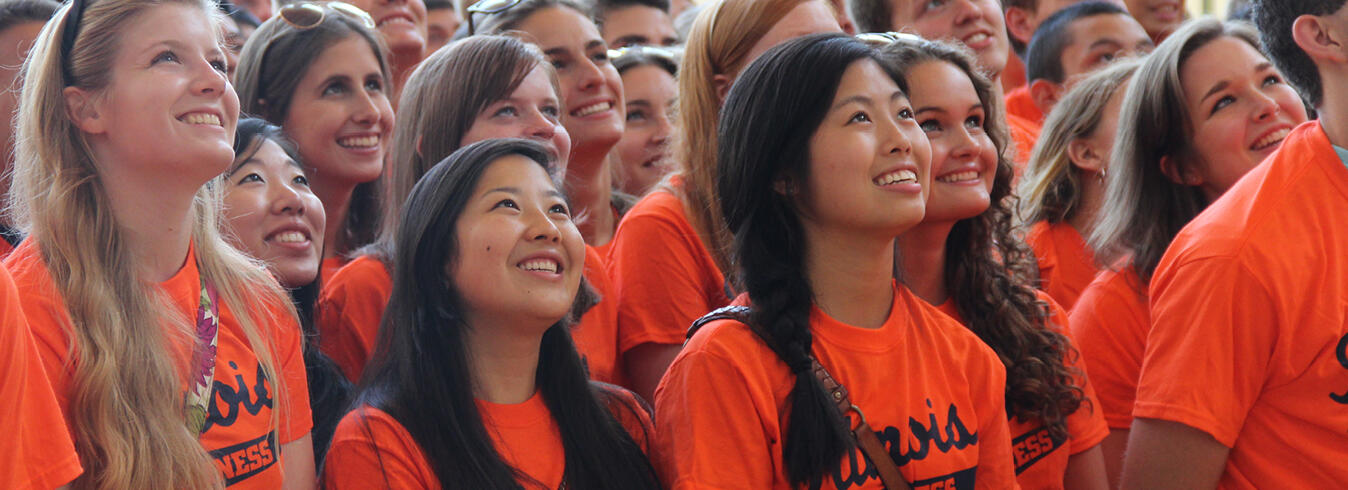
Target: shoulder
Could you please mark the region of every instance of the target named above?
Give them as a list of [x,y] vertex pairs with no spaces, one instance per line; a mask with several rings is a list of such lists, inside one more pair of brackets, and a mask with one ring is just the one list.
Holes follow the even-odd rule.
[[368,254],[359,256],[341,267],[331,278],[324,283],[324,293],[342,291],[349,288],[374,287],[384,284],[391,284],[391,275],[384,263],[373,256]]
[[382,447],[392,442],[412,442],[411,434],[391,415],[379,409],[366,405],[362,405],[343,416],[333,434],[332,444],[334,448],[340,443],[353,443],[376,444]]
[[690,228],[683,207],[682,201],[672,193],[664,190],[656,190],[641,199],[625,214],[619,225],[619,231],[624,228],[659,226],[673,227],[681,231],[685,228]]

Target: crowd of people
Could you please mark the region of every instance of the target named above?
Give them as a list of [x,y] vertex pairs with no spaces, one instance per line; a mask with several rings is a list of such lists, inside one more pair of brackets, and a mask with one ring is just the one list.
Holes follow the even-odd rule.
[[1337,230],[1348,208],[1348,2],[1344,0],[1235,1],[1229,19],[1189,18],[1179,0],[71,0],[0,0],[0,113],[8,116],[0,190],[0,398],[0,487],[6,488],[937,489],[1324,488],[1348,482],[1348,243]]

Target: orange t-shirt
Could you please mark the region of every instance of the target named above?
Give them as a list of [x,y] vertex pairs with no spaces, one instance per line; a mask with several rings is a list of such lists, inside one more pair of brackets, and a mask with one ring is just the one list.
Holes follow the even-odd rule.
[[0,398],[7,401],[0,405],[0,433],[5,434],[6,442],[0,445],[0,488],[29,489],[50,489],[65,485],[81,474],[82,468],[67,431],[53,430],[65,423],[28,327],[14,282],[5,268],[0,267],[0,377]]
[[[1101,412],[1097,407],[1096,394],[1089,379],[1085,374],[1085,361],[1071,354],[1066,357],[1067,367],[1082,369],[1083,375],[1074,381],[1083,391],[1083,401],[1079,409],[1067,417],[1068,440],[1055,445],[1047,432],[1047,428],[1037,421],[1021,421],[1015,417],[1009,417],[1009,423],[1017,483],[1024,489],[1037,489],[1062,488],[1070,457],[1095,447],[1108,436],[1109,431]],[[1044,292],[1036,291],[1040,300],[1048,303],[1052,312],[1050,327],[1068,337],[1070,347],[1076,345],[1068,328],[1068,314]],[[940,310],[963,324],[953,301],[948,301],[939,306]]]
[[[357,381],[374,352],[380,323],[393,288],[390,273],[382,262],[372,256],[366,255],[355,259],[342,268],[325,283],[316,308],[316,323],[320,336],[320,347],[341,369],[350,380]],[[600,302],[584,315],[572,332],[574,342],[588,365],[592,379],[609,383],[617,383],[617,303],[602,258],[594,248],[587,246],[584,276],[601,297]]]
[[1110,429],[1130,429],[1138,379],[1150,325],[1146,290],[1133,268],[1129,267],[1117,271],[1104,269],[1086,289],[1071,312],[1069,321],[1083,358],[1089,362],[1089,374],[1092,384],[1096,385],[1099,404]]
[[1348,325],[1348,209],[1348,173],[1317,120],[1298,126],[1275,152],[1187,225],[1173,240],[1150,285],[1152,327],[1149,333],[1133,417],[1171,420],[1204,431],[1231,449],[1219,485],[1224,488],[1326,488],[1348,483]]
[[2,260],[14,251],[14,246],[10,244],[7,240],[0,239],[0,260]]
[[[306,436],[312,426],[300,327],[294,316],[278,306],[262,315],[261,333],[270,341],[273,354],[278,360],[278,374],[284,377],[284,396],[278,397],[275,384],[264,376],[258,358],[242,332],[239,321],[220,299],[216,363],[212,395],[201,443],[211,455],[227,485],[239,489],[279,488],[283,479],[280,446]],[[67,429],[73,427],[69,415],[72,384],[72,340],[65,333],[70,320],[45,264],[35,239],[29,238],[5,261],[19,288],[20,299],[38,347],[39,356],[66,417]],[[159,287],[184,318],[196,318],[201,286],[193,249],[189,249],[183,267]],[[181,364],[186,366],[193,350],[189,344],[173,348]],[[272,409],[282,407],[278,427],[273,424]],[[184,373],[183,382],[185,391],[188,375]]]
[[1030,159],[1033,150],[1042,129],[1040,124],[1013,114],[1007,114],[1008,126],[1015,146],[1013,156],[1016,177],[1021,176]]
[[[626,214],[609,246],[608,268],[618,299],[618,351],[625,353],[643,344],[682,345],[687,330],[694,321],[710,311],[730,303],[726,290],[725,278],[685,215],[682,203],[678,197],[668,191],[656,190],[642,199]],[[682,185],[677,178],[672,184]]]
[[[338,426],[324,466],[325,487],[329,489],[359,489],[382,488],[405,489],[435,489],[443,488],[416,441],[394,417],[367,404],[345,416]],[[494,446],[507,464],[550,489],[560,487],[565,469],[565,455],[559,427],[547,407],[541,393],[537,393],[521,404],[508,405],[477,401],[477,406]],[[613,386],[610,410],[642,449],[649,454],[651,421],[632,393]],[[530,480],[520,479],[522,485]]]
[[1007,93],[1005,97],[1005,101],[1008,114],[1014,115],[1020,118],[1038,125],[1042,126],[1045,116],[1035,103],[1029,89],[1029,85],[1025,84]]
[[1000,75],[1003,91],[1009,92],[1026,85],[1026,80],[1025,67],[1024,63],[1016,53],[1013,48],[1008,48],[1007,63]]
[[[936,489],[1013,488],[1015,481],[1010,438],[1004,406],[1005,370],[995,354],[971,332],[900,286],[895,286],[890,315],[881,328],[867,329],[844,324],[813,308],[810,321],[814,355],[847,390],[914,490]],[[745,324],[723,319],[707,324],[682,348],[656,390],[657,468],[670,488],[789,488],[782,453],[795,375]],[[857,450],[839,462],[839,475],[824,478],[824,489],[884,488],[876,472]]]
[[349,262],[345,257],[336,256],[338,257],[329,257],[322,260],[320,267],[320,279],[324,287],[336,273]]
[[1093,253],[1077,230],[1066,222],[1051,224],[1046,221],[1040,221],[1031,226],[1025,237],[1025,242],[1031,247],[1038,262],[1040,288],[1067,310],[1073,309],[1083,291],[1092,281],[1098,272]]

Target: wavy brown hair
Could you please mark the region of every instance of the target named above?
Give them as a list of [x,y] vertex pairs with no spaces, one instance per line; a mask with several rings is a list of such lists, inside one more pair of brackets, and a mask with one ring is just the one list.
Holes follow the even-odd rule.
[[989,208],[980,215],[957,222],[946,239],[946,261],[943,275],[956,308],[965,325],[994,350],[1006,368],[1006,412],[1021,421],[1037,420],[1042,423],[1055,443],[1064,441],[1069,437],[1066,418],[1081,407],[1085,395],[1076,380],[1084,375],[1080,370],[1068,366],[1068,359],[1078,355],[1065,336],[1049,326],[1051,312],[1047,303],[1040,301],[1033,286],[1037,279],[1037,265],[1031,252],[1013,232],[1016,198],[1012,193],[1013,170],[1007,152],[1008,131],[1005,124],[1004,111],[989,80],[978,71],[975,59],[964,49],[940,42],[920,40],[899,40],[881,49],[881,55],[890,68],[904,73],[926,62],[943,62],[956,66],[970,78],[985,111],[984,128],[999,154]]

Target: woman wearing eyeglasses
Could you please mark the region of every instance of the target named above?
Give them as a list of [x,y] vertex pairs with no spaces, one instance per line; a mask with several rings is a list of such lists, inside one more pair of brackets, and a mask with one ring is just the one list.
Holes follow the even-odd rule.
[[294,4],[281,9],[252,35],[244,48],[235,77],[242,111],[282,127],[288,137],[296,143],[310,179],[311,189],[322,201],[327,223],[322,274],[325,279],[348,260],[352,251],[374,240],[381,213],[379,191],[384,161],[395,119],[388,94],[390,72],[373,20],[362,10],[341,2]]
[[672,168],[670,140],[674,129],[674,114],[678,91],[676,78],[678,65],[676,52],[670,48],[643,46],[634,46],[617,49],[612,63],[622,77],[626,102],[626,127],[622,138],[616,146],[614,152],[615,188],[629,195],[642,196],[662,180]]
[[206,1],[75,0],[46,25],[28,59],[17,125],[18,138],[14,204],[20,226],[31,234],[4,264],[14,274],[23,309],[85,472],[71,484],[76,488],[312,488],[314,483],[310,419],[300,333],[293,309],[273,277],[220,238],[217,186],[203,186],[230,166],[239,102],[227,78],[214,5]]

